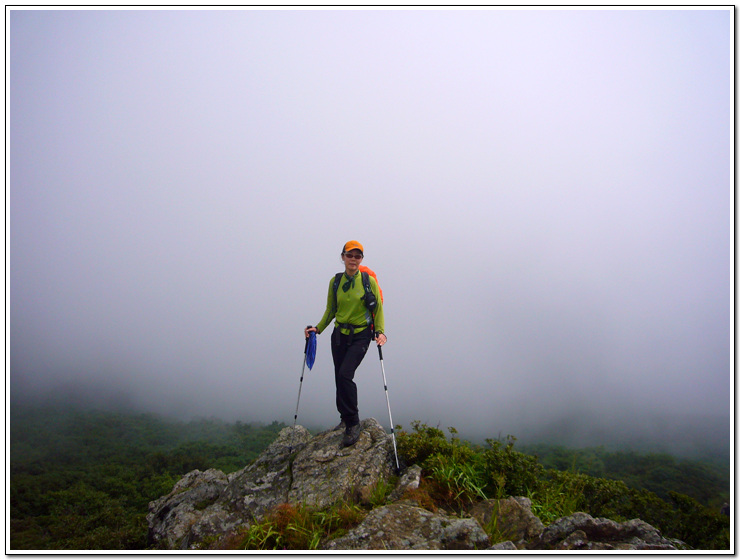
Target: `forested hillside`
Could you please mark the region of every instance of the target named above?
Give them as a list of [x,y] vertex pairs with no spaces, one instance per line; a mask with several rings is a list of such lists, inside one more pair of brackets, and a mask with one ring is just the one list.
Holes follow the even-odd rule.
[[264,427],[238,422],[231,425],[211,418],[181,423],[148,414],[128,414],[66,408],[12,407],[10,415],[10,547],[16,550],[61,549],[146,549],[146,514],[149,501],[168,493],[181,476],[194,469],[216,468],[228,473],[244,467],[272,442],[284,425],[276,422]]
[[[216,468],[228,473],[241,469],[252,461],[273,441],[284,424],[275,422],[268,425],[228,423],[215,419],[203,419],[186,422],[171,420],[149,414],[120,413],[78,408],[14,406],[10,412],[10,547],[14,550],[75,549],[143,549],[147,547],[146,515],[149,502],[169,492],[182,475],[194,469]],[[729,495],[729,471],[710,463],[679,461],[667,455],[640,455],[633,453],[607,453],[597,449],[576,451],[544,446],[529,446],[525,452],[536,456],[545,468],[583,472],[593,476],[622,479],[631,486],[648,489],[658,493],[675,491],[690,496],[715,510]]]
[[583,473],[596,477],[620,480],[633,487],[649,490],[664,499],[668,498],[669,492],[677,492],[691,497],[708,507],[719,511],[724,503],[729,503],[730,479],[730,469],[729,458],[708,457],[701,461],[697,460],[679,459],[665,453],[651,453],[643,454],[632,451],[608,451],[601,447],[593,447],[575,450],[546,444],[518,446],[519,451],[537,456],[541,464],[546,468]]

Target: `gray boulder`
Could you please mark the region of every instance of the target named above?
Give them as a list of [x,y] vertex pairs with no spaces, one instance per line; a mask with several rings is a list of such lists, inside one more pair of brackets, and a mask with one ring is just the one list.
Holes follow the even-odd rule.
[[413,465],[404,471],[399,480],[395,489],[391,493],[388,498],[389,502],[399,501],[407,491],[418,488],[420,483],[422,471],[421,467],[418,465]]
[[344,536],[329,542],[323,548],[327,550],[466,550],[485,549],[490,546],[490,540],[477,521],[471,518],[460,518],[434,513],[422,508],[405,503],[396,503],[373,509],[359,526],[351,530]]
[[635,519],[620,523],[604,518],[594,518],[582,511],[559,519],[545,529],[537,540],[526,545],[528,549],[592,550],[677,550],[677,541],[664,538],[656,528],[641,520]]
[[210,469],[204,472],[196,470],[190,472],[177,482],[170,493],[150,503],[149,508],[150,512],[147,516],[149,528],[149,543],[159,548],[178,548],[189,536],[190,528],[200,520],[203,515],[203,511],[216,502],[228,483],[228,479],[222,472],[215,469]]
[[495,527],[497,533],[517,544],[523,548],[525,543],[538,538],[545,528],[542,522],[531,512],[531,500],[525,497],[512,497],[504,499],[493,499],[485,500],[476,504],[471,508],[470,513],[484,527]]

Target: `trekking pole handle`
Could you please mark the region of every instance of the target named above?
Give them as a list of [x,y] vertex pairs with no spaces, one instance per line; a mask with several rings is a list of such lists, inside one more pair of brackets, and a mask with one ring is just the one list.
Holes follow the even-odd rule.
[[[310,334],[307,337],[306,335],[305,341],[304,354],[307,354],[308,344],[309,344]],[[305,328],[309,329],[310,328],[314,328],[310,325],[309,325]]]
[[382,361],[383,359],[382,346],[378,345],[377,348],[378,348],[379,356],[380,360]]

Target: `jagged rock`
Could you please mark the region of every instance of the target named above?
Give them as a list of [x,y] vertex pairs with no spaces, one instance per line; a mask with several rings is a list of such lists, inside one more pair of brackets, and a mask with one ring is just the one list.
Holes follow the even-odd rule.
[[296,426],[295,432],[290,428],[284,428],[273,443],[265,450],[255,462],[241,470],[226,476],[220,471],[211,469],[205,473],[196,470],[185,475],[175,486],[170,494],[150,503],[147,518],[149,526],[149,542],[157,548],[174,549],[197,548],[206,540],[217,538],[239,525],[247,524],[273,506],[286,501],[290,480],[288,471],[290,452],[299,448],[312,438],[303,426]]
[[538,538],[545,528],[542,522],[531,512],[531,500],[524,497],[512,497],[504,499],[491,499],[478,503],[470,510],[470,514],[484,527],[494,523],[498,533],[523,547],[525,541],[530,541]]
[[403,496],[406,491],[418,488],[420,483],[422,470],[419,465],[413,465],[406,470],[402,475],[396,487],[389,496],[388,501],[393,502],[399,500]]
[[225,509],[239,514],[247,521],[260,516],[276,505],[286,502],[291,483],[290,462],[292,452],[298,453],[311,439],[310,433],[301,426],[296,426],[294,433],[292,428],[285,428],[279,433],[278,437],[252,464],[230,475],[228,484],[218,502]]
[[375,419],[371,418],[361,421],[360,426],[361,430],[359,438],[355,444],[345,448],[341,448],[342,431],[325,432],[310,440],[294,460],[292,470],[292,482],[287,501],[291,503],[301,503],[321,509],[343,499],[355,498],[361,502],[366,502],[378,481],[382,479],[389,479],[393,472],[389,452],[390,437]]
[[149,508],[150,512],[147,516],[149,527],[149,540],[151,544],[161,548],[176,548],[188,535],[190,529],[203,515],[203,510],[217,500],[228,483],[227,477],[222,472],[215,469],[210,469],[204,472],[196,470],[190,472],[177,482],[170,493],[150,503]]
[[490,540],[476,520],[471,518],[460,518],[433,513],[422,508],[403,503],[397,503],[373,509],[359,526],[351,530],[344,536],[329,542],[323,548],[327,550],[467,550],[484,549],[490,546]]
[[576,530],[565,538],[560,544],[558,548],[570,550],[589,549],[594,547],[595,543],[589,543],[588,537],[584,531],[580,530]]
[[181,479],[169,494],[148,504],[149,541],[154,547],[168,549],[201,548],[242,526],[248,526],[272,508],[283,503],[299,503],[318,508],[326,507],[343,498],[367,499],[378,481],[391,475],[391,438],[373,418],[361,422],[360,439],[350,448],[340,448],[342,431],[325,432],[314,437],[302,426],[284,428],[273,443],[250,465],[228,476],[214,469],[205,472],[193,471]]
[[658,530],[644,521],[636,519],[620,523],[604,518],[594,518],[584,512],[579,512],[559,519],[545,529],[537,540],[527,545],[528,549],[594,550],[676,550],[676,541],[663,538]]

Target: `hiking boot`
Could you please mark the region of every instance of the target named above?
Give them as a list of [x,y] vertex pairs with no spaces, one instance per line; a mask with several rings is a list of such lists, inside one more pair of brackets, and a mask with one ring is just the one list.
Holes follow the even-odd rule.
[[332,429],[332,431],[334,431],[345,430],[346,426],[345,427],[345,423],[343,419],[337,426]]
[[348,447],[355,444],[359,438],[360,432],[360,424],[355,424],[355,425],[347,427],[344,434],[342,442],[343,447]]

